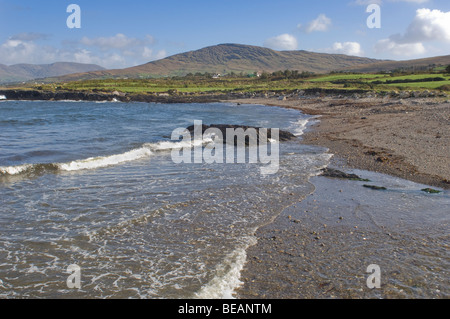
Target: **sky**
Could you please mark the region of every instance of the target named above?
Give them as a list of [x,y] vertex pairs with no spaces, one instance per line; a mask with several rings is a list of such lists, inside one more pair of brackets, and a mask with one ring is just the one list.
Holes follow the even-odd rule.
[[[142,64],[176,54],[222,43],[235,43],[261,46],[279,50],[303,50],[328,53],[337,53],[381,59],[404,60],[450,54],[450,0],[315,0],[311,1],[271,0],[199,0],[193,1],[167,0],[163,1],[149,0],[110,1],[102,0],[0,0],[0,64],[10,65],[20,63],[43,64],[58,62],[73,62],[98,64],[106,68],[123,68]],[[79,11],[67,10],[70,4],[78,5],[80,15],[74,16]],[[79,21],[79,28],[73,25]]]

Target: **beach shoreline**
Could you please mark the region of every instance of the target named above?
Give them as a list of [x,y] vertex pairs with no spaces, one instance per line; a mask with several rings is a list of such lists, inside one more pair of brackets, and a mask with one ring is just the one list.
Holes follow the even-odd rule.
[[[445,215],[445,207],[427,208],[422,207],[427,200],[434,200],[420,194],[427,185],[441,189],[448,203],[450,171],[446,154],[450,154],[449,144],[449,104],[429,99],[414,99],[409,100],[329,98],[311,99],[242,99],[231,102],[241,104],[258,104],[297,109],[307,114],[319,116],[319,121],[302,136],[302,143],[324,147],[334,155],[328,167],[346,172],[357,171],[374,179],[376,185],[389,187],[385,192],[361,187],[368,182],[321,176],[312,177],[310,182],[315,186],[315,192],[280,213],[271,224],[261,227],[255,234],[257,242],[247,250],[247,261],[241,273],[242,286],[236,291],[236,297],[242,299],[301,299],[334,298],[342,299],[379,298],[449,298],[449,288],[446,282],[445,230],[448,225]],[[383,270],[383,289],[369,289],[366,285],[366,267],[372,264],[379,264]],[[428,218],[425,222],[419,217],[427,214],[438,218]],[[406,190],[399,185],[411,185]],[[408,219],[408,226],[403,225],[404,219]],[[414,138],[410,141],[406,140],[408,135]],[[391,190],[389,186],[401,188]],[[402,197],[409,198],[402,203]]]
[[298,98],[286,99],[243,99],[228,101],[240,104],[257,104],[287,108],[296,109],[306,114],[317,116],[319,121],[302,136],[303,144],[320,146],[328,148],[330,153],[334,155],[332,162],[337,165],[382,173],[399,177],[416,182],[446,189],[450,189],[450,165],[448,165],[448,154],[450,154],[450,103],[437,99],[424,98],[410,99],[371,98],[361,99],[326,97],[305,99]]
[[[257,243],[247,249],[247,258],[240,277],[242,284],[234,293],[237,299],[446,299],[450,297],[450,287],[448,283],[448,271],[450,263],[447,257],[448,244],[448,220],[442,201],[449,207],[450,195],[446,190],[440,202],[435,202],[432,196],[420,193],[421,184],[405,181],[382,174],[365,171],[361,176],[370,178],[376,183],[389,181],[389,190],[381,191],[361,187],[366,182],[338,179],[321,176],[312,177],[311,182],[315,188],[313,193],[282,211],[273,222],[258,229],[255,235]],[[367,269],[373,264],[381,268],[381,288],[371,289],[367,283],[370,274]]]

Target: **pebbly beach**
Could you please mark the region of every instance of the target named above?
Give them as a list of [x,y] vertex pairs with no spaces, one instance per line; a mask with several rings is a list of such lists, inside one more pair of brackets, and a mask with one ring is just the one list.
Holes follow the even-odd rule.
[[[259,229],[256,234],[257,243],[247,250],[247,262],[242,272],[242,285],[237,294],[238,298],[323,299],[448,298],[449,294],[448,222],[450,177],[450,104],[443,99],[417,98],[337,98],[333,97],[311,98],[283,97],[268,99],[241,99],[234,102],[262,104],[295,109],[317,117],[318,121],[304,134],[302,143],[326,148],[333,156],[328,170],[310,180],[315,189],[311,195],[285,210],[271,223]],[[369,289],[366,282],[368,265],[380,265],[382,276],[381,289]],[[435,189],[438,196],[426,193]]]

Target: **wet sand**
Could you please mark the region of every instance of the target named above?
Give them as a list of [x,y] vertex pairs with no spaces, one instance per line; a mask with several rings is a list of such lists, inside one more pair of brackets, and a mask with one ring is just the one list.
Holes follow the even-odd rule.
[[[389,188],[384,192],[361,187],[365,182],[335,179],[319,176],[311,179],[316,188],[315,192],[304,200],[283,211],[274,222],[257,230],[258,243],[247,250],[247,262],[241,274],[243,285],[238,291],[237,297],[245,299],[366,299],[371,298],[398,299],[435,298],[442,299],[450,297],[450,284],[449,225],[450,193],[441,194],[439,198],[421,193],[421,185],[390,177],[363,171],[361,176],[371,178],[373,184],[383,184]],[[369,289],[367,285],[367,266],[377,264],[381,271],[381,289]]]
[[[259,229],[256,235],[258,243],[248,249],[247,262],[241,274],[242,285],[235,297],[242,298],[308,299],[315,298],[450,298],[450,267],[448,215],[450,208],[450,167],[449,163],[450,145],[450,104],[430,99],[401,100],[397,99],[323,99],[294,99],[290,100],[260,99],[240,100],[235,102],[271,105],[299,109],[306,113],[320,116],[320,122],[305,134],[302,143],[326,147],[335,155],[330,166],[346,172],[356,172],[371,182],[346,180],[320,176],[310,179],[316,189],[310,196],[284,211],[270,224]],[[366,281],[368,276],[367,267],[372,264],[380,265],[382,289],[368,289]],[[420,191],[430,185],[440,190],[441,194],[431,195]],[[381,191],[362,187],[366,184],[388,188]]]

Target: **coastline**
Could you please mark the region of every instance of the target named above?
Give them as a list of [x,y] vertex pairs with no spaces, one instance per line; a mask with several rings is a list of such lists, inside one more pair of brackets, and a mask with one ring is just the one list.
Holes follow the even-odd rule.
[[362,99],[325,97],[326,98],[299,99],[295,98],[282,100],[272,99],[243,99],[226,101],[243,104],[257,104],[296,109],[306,114],[318,116],[320,121],[305,133],[302,137],[304,144],[326,147],[333,155],[332,164],[344,168],[349,167],[382,173],[399,177],[416,182],[446,189],[450,189],[450,168],[448,154],[450,154],[450,104],[436,99],[410,99],[366,98]]
[[[447,280],[450,263],[447,257],[449,220],[442,205],[450,206],[450,195],[448,191],[438,199],[420,192],[421,185],[376,173],[360,171],[361,177],[369,177],[376,183],[388,183],[390,190],[378,191],[362,187],[363,182],[317,176],[310,179],[316,190],[304,199],[282,211],[272,223],[259,228],[255,234],[258,242],[247,249],[247,258],[240,277],[242,284],[234,293],[237,299],[446,299],[450,297],[450,288]],[[371,289],[366,285],[369,275],[367,268],[371,265],[378,265],[381,270],[381,289]]]
[[[320,121],[302,136],[304,144],[322,146],[328,148],[330,153],[334,155],[333,164],[346,166],[384,173],[417,182],[446,189],[450,189],[450,167],[447,162],[450,151],[450,104],[446,96],[433,96],[428,93],[391,94],[387,95],[351,90],[322,89],[318,88],[297,92],[242,93],[241,92],[185,94],[133,94],[94,92],[19,90],[9,89],[0,91],[9,100],[41,100],[56,101],[60,100],[137,102],[156,103],[212,103],[219,102],[243,104],[256,104],[296,109],[308,114],[320,117]],[[414,98],[413,95],[428,96]]]
[[[356,168],[363,169],[363,179],[375,172],[390,174],[385,179],[381,174],[369,177],[380,186],[394,185],[389,191],[381,192],[365,189],[362,181],[353,181],[322,176],[312,177],[310,183],[315,186],[315,191],[300,202],[286,209],[271,223],[259,229],[256,234],[257,242],[247,250],[247,262],[241,274],[244,285],[236,291],[240,298],[347,298],[418,297],[449,298],[448,284],[435,280],[430,289],[422,279],[432,277],[450,268],[446,259],[438,253],[446,250],[445,237],[440,237],[439,232],[446,233],[447,222],[439,223],[433,218],[423,229],[423,221],[416,218],[429,210],[398,209],[406,203],[399,198],[405,196],[415,205],[437,198],[420,191],[420,187],[433,186],[448,189],[447,160],[448,144],[448,104],[433,99],[412,99],[407,101],[396,99],[336,97],[319,97],[284,99],[263,99],[259,98],[228,100],[222,102],[259,104],[298,109],[308,114],[320,116],[320,120],[302,136],[302,143],[327,147],[334,156],[329,167],[350,172]],[[428,247],[435,253],[431,258],[444,260],[443,264],[436,266],[439,262],[424,266],[431,271],[424,272],[414,270],[412,284],[399,291],[395,282],[409,279],[391,261],[394,252],[394,260],[405,266],[419,261],[416,255],[430,257]],[[388,271],[391,282],[383,292],[364,289],[365,272],[363,268],[371,263],[382,264],[384,271]],[[412,223],[400,228],[394,223],[383,224],[384,216],[371,215],[379,211],[386,211],[394,215],[401,213],[400,221],[412,219]],[[422,183],[413,186],[403,195],[404,189],[395,185],[406,185],[405,181],[390,177],[395,176]],[[399,147],[385,148],[377,144],[398,142]],[[438,215],[446,208],[437,207],[432,200],[428,207],[435,207]],[[406,137],[408,134],[414,136],[414,150]],[[421,232],[432,228],[431,239]],[[414,292],[416,286],[421,287],[421,293]],[[417,247],[415,241],[427,244]],[[335,258],[342,263],[332,265]],[[412,161],[418,161],[420,165],[414,166]],[[449,197],[449,192],[445,191],[444,196]],[[189,103],[183,99],[180,103]]]
[[[448,224],[445,214],[446,208],[434,203],[432,199],[419,190],[427,185],[442,188],[444,196],[443,203],[448,203],[450,171],[448,163],[450,127],[450,105],[440,101],[425,99],[412,100],[328,98],[306,99],[240,99],[232,102],[243,104],[259,104],[298,109],[307,114],[320,116],[320,121],[304,134],[302,143],[325,147],[334,155],[328,167],[351,173],[355,171],[362,177],[375,180],[376,185],[393,187],[385,192],[362,188],[364,182],[321,176],[310,178],[316,190],[305,199],[286,209],[270,224],[260,228],[256,233],[257,243],[247,250],[247,263],[241,273],[242,286],[235,291],[238,299],[297,299],[336,298],[340,299],[379,298],[449,298],[449,288],[447,282],[445,251],[446,247],[445,230]],[[378,263],[383,269],[383,289],[370,289],[366,287],[366,267]],[[438,216],[434,219],[425,215]],[[435,241],[429,237],[439,237]]]

